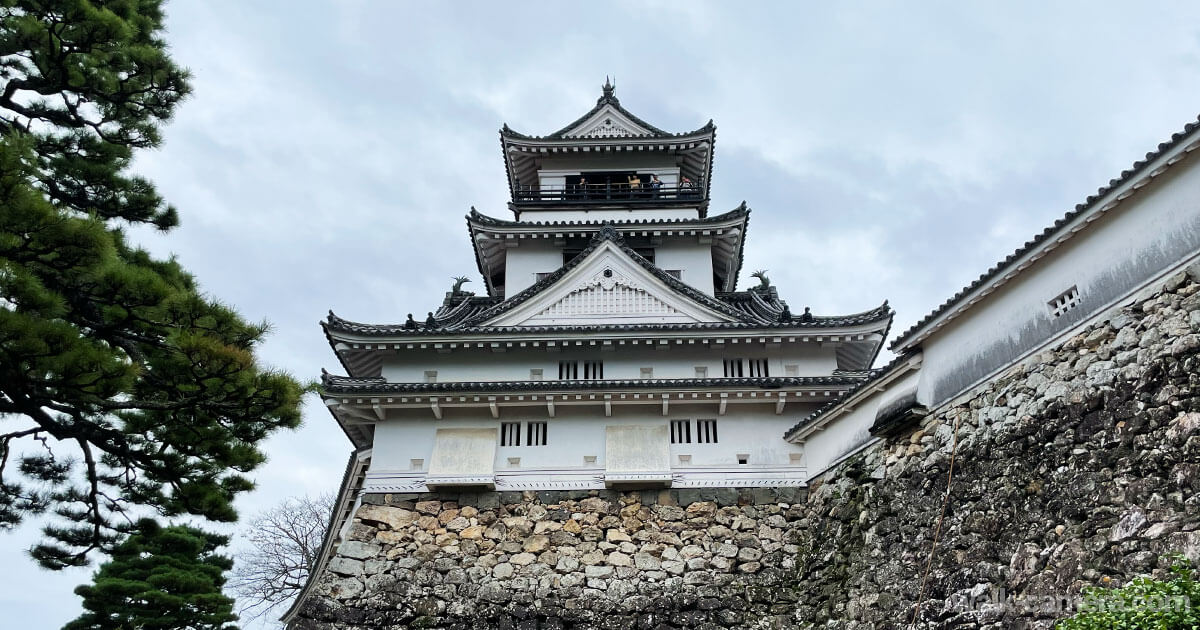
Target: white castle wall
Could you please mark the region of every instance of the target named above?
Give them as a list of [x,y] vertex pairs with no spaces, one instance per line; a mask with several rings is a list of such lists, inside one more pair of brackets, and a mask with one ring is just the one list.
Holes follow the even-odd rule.
[[547,273],[555,271],[563,265],[563,257],[562,248],[554,246],[551,239],[521,241],[518,247],[509,248],[505,255],[505,294],[509,297],[516,295],[536,282],[538,273]]
[[919,372],[914,371],[888,384],[887,391],[874,394],[858,402],[853,409],[839,416],[820,431],[808,435],[803,445],[805,455],[803,462],[810,478],[818,475],[875,439],[870,433],[870,428],[874,424],[881,404],[890,399],[887,392],[908,391],[917,381]]
[[[931,407],[947,400],[1058,336],[1082,324],[1085,320],[1195,257],[1200,250],[1200,171],[1193,156],[1166,172],[1041,259],[921,344],[926,356],[919,389],[920,401]],[[1073,286],[1078,288],[1080,304],[1061,317],[1054,317],[1048,302]],[[1119,195],[1132,184],[1127,184],[1110,195]]]
[[814,343],[787,345],[769,349],[758,343],[746,344],[725,344],[727,348],[721,349],[695,344],[663,350],[650,349],[644,346],[619,346],[620,350],[606,351],[590,346],[569,348],[554,352],[529,348],[493,353],[482,350],[456,351],[440,354],[435,351],[405,351],[387,359],[382,367],[382,376],[390,382],[426,382],[426,370],[436,370],[438,382],[529,380],[531,369],[543,369],[543,380],[557,380],[559,360],[602,360],[605,379],[642,379],[641,368],[653,368],[653,378],[662,379],[696,378],[696,367],[705,367],[709,377],[722,377],[724,358],[767,359],[770,376],[787,376],[787,366],[796,366],[796,376],[828,376],[836,367],[836,347]]
[[711,245],[694,242],[670,242],[655,249],[655,265],[664,270],[681,270],[681,280],[690,286],[710,296],[714,293]]
[[[611,417],[604,417],[603,406],[597,404],[574,406],[558,404],[553,418],[549,418],[545,406],[530,406],[526,412],[502,407],[500,419],[494,419],[486,408],[445,408],[442,420],[435,420],[427,410],[389,410],[387,420],[376,424],[372,463],[366,486],[392,483],[396,477],[414,477],[427,470],[433,452],[435,434],[438,429],[499,429],[502,422],[524,422],[547,422],[547,445],[541,446],[497,447],[494,465],[497,472],[543,471],[547,479],[581,473],[601,474],[606,464],[605,427],[622,425],[665,426],[672,420],[716,419],[719,441],[711,444],[670,444],[672,472],[704,476],[714,469],[743,476],[787,469],[793,485],[804,480],[801,458],[804,448],[784,442],[782,435],[790,426],[819,406],[815,403],[789,403],[783,414],[775,415],[773,404],[730,404],[726,415],[720,416],[716,404],[672,405],[664,417],[659,403],[633,406],[613,405]],[[739,464],[739,455],[749,456],[746,464]],[[413,459],[421,460],[421,468],[414,468]],[[510,464],[510,458],[519,458],[519,465]]]

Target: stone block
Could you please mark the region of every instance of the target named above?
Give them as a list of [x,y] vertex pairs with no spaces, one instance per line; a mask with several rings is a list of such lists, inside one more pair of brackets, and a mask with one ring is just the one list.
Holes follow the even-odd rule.
[[614,570],[613,566],[596,565],[584,566],[584,575],[590,578],[602,578],[611,576]]
[[364,564],[361,560],[357,560],[339,556],[335,556],[327,565],[329,571],[336,574],[344,576],[358,576],[363,574],[364,568]]
[[515,569],[513,565],[507,562],[496,564],[492,571],[492,575],[498,579],[506,579],[511,577],[515,574]]
[[416,520],[417,514],[411,511],[396,507],[381,505],[363,505],[358,510],[355,516],[365,523],[377,525],[384,525],[393,530],[398,530],[408,527]]
[[337,553],[343,557],[362,560],[375,557],[380,553],[381,547],[377,544],[373,544],[356,541],[347,541],[339,545]]

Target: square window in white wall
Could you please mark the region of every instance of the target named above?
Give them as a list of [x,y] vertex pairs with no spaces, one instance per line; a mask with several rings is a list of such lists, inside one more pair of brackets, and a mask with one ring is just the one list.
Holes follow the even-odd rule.
[[708,368],[705,366],[695,366],[695,378],[708,378]]
[[535,368],[530,370],[530,381],[539,381],[543,380],[543,369],[539,368]]
[[653,367],[641,367],[640,370],[640,379],[653,379]]
[[787,364],[784,366],[785,372],[785,376],[791,377],[795,377],[799,376],[799,366],[796,364]]
[[680,454],[678,458],[680,465],[690,465],[692,459],[691,455],[685,454]]
[[423,470],[424,466],[424,459],[410,459],[410,470],[417,471]]
[[585,467],[586,466],[595,466],[597,461],[597,456],[593,455],[588,455],[583,457]]
[[425,382],[428,383],[436,383],[437,381],[438,372],[435,370],[427,370],[424,372]]

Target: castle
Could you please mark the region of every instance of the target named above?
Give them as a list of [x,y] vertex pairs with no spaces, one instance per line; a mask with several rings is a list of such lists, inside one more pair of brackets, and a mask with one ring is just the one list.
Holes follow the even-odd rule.
[[[331,314],[321,325],[346,375],[323,375],[323,400],[354,446],[320,560],[304,592],[285,618],[293,627],[628,627],[649,615],[672,627],[740,627],[780,606],[769,594],[800,572],[797,528],[811,534],[815,517],[805,505],[831,500],[812,491],[848,483],[856,488],[887,481],[898,459],[924,452],[922,444],[957,447],[961,419],[946,421],[949,413],[1011,373],[1192,265],[1200,252],[1200,171],[1188,156],[1200,143],[1193,124],[890,342],[894,361],[872,370],[893,321],[887,302],[852,315],[825,315],[790,307],[763,271],[754,286],[737,291],[750,213],[745,205],[716,215],[708,212],[716,127],[675,134],[656,128],[623,108],[609,83],[593,109],[555,133],[531,137],[504,127],[500,133],[514,219],[493,218],[471,209],[467,224],[486,295],[467,292],[460,277],[436,311],[390,324],[361,324]],[[739,600],[739,590],[766,586],[767,593]],[[845,473],[870,461],[871,471]]]

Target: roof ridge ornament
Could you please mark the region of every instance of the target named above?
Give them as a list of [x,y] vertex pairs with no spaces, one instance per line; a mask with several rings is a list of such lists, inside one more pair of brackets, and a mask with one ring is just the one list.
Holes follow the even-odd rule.
[[615,85],[611,81],[608,75],[606,75],[606,81],[602,88],[603,94],[599,102],[610,101],[615,103],[618,102],[615,96],[614,97]]
[[592,239],[592,244],[598,244],[605,240],[609,240],[619,245],[623,245],[625,240],[612,222],[606,222]]

